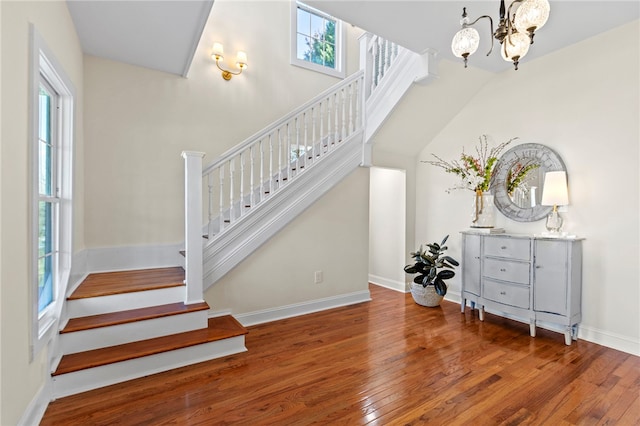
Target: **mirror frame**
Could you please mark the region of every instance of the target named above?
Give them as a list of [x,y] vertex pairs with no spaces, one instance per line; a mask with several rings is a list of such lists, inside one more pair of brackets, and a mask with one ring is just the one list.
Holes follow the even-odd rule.
[[510,169],[519,161],[523,159],[534,160],[538,163],[545,173],[552,171],[566,171],[566,167],[559,155],[550,148],[542,144],[528,143],[515,146],[507,151],[502,155],[497,163],[495,168],[491,186],[494,197],[494,201],[496,206],[501,213],[510,219],[521,222],[531,222],[543,219],[551,212],[552,206],[547,206],[537,205],[531,208],[521,208],[511,201],[507,193],[507,189],[506,180]]

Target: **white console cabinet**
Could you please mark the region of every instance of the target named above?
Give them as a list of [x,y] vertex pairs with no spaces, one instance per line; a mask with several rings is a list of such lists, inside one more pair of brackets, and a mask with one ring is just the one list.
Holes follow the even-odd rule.
[[548,238],[514,234],[483,234],[470,231],[462,233],[462,280],[461,309],[463,313],[468,300],[473,308],[478,305],[480,320],[484,320],[484,309],[486,308],[498,313],[506,313],[529,321],[531,337],[535,337],[537,321],[561,325],[564,329],[565,343],[570,346],[572,339],[576,341],[578,324],[581,320],[582,243],[582,239],[570,238]]

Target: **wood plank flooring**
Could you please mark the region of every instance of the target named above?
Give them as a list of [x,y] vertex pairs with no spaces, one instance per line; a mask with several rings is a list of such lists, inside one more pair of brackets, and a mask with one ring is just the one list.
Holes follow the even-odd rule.
[[162,373],[57,400],[49,404],[41,425],[309,425],[419,425],[640,425],[640,358],[581,340],[565,347],[563,335],[540,329],[536,338],[530,338],[528,325],[487,314],[483,323],[468,309],[461,315],[459,305],[444,301],[440,308],[426,308],[416,305],[410,296],[370,285],[373,301],[251,327],[246,339],[247,352]]

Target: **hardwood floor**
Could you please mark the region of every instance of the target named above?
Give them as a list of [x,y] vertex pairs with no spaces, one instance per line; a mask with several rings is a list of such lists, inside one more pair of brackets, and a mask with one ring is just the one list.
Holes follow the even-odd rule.
[[581,340],[565,347],[563,334],[538,329],[537,338],[529,338],[528,325],[487,314],[483,323],[468,309],[461,315],[459,305],[444,301],[440,308],[426,308],[415,305],[410,296],[371,285],[371,302],[250,327],[246,340],[247,352],[162,373],[57,400],[49,404],[41,425],[230,425],[328,425],[413,425],[429,423],[435,425],[612,425],[640,425],[640,358]]

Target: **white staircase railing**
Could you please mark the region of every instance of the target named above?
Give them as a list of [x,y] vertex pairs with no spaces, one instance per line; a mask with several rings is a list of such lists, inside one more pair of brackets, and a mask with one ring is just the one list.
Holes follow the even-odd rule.
[[[371,34],[365,34],[361,39],[361,70],[321,94],[225,153],[203,169],[202,162],[203,153],[183,152],[185,163],[186,271],[187,299],[202,298],[203,284],[203,247],[220,238],[237,224],[257,210],[271,198],[288,185],[292,185],[301,174],[312,168],[326,157],[332,156],[341,142],[358,133],[362,133],[366,123],[365,102],[375,91],[401,53],[412,53],[393,43]],[[199,184],[188,184],[196,179],[200,179]]]

